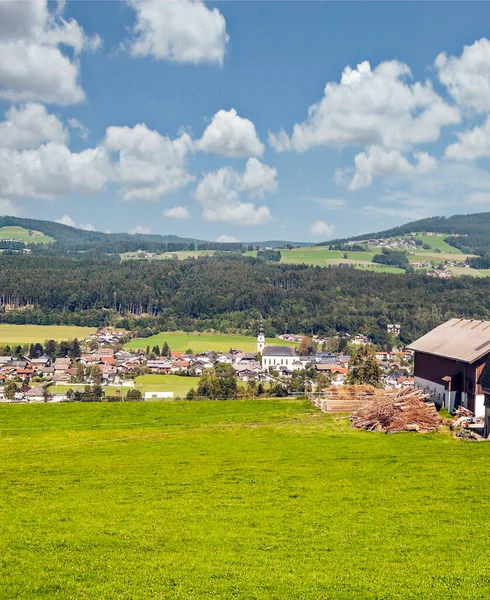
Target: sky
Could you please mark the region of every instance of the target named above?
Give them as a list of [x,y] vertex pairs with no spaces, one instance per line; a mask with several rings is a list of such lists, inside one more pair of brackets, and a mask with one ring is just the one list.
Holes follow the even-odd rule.
[[314,242],[376,231],[428,216],[490,211],[490,2],[221,2],[149,0],[54,2],[42,0],[0,0],[0,214],[55,220],[81,228],[115,232],[172,234],[216,241],[255,241],[277,239]]

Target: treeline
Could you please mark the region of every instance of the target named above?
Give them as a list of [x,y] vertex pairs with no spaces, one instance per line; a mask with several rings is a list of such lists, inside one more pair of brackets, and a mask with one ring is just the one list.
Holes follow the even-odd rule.
[[59,358],[64,358],[68,357],[74,359],[81,356],[81,349],[79,341],[76,338],[72,340],[58,342],[54,340],[47,340],[44,345],[40,343],[19,345],[21,344],[10,346],[11,345],[0,346],[0,356],[15,356],[19,358],[23,356],[33,359],[46,355],[54,359]]
[[97,327],[112,324],[147,336],[159,331],[187,330],[256,333],[258,320],[263,316],[267,337],[286,332],[325,335],[356,333],[373,334],[376,339],[383,338],[388,322],[402,325],[402,340],[407,342],[451,317],[490,319],[490,279],[463,277],[441,280],[419,274],[399,275],[361,271],[348,267],[315,267],[303,265],[290,265],[242,257],[205,257],[181,261],[126,261],[119,263],[102,260],[76,260],[64,258],[22,256],[18,257],[0,256],[0,323],[71,324]]

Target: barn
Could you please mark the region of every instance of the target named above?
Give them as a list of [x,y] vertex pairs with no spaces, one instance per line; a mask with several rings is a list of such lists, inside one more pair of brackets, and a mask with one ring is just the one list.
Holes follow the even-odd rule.
[[415,386],[431,393],[434,401],[452,412],[460,405],[465,406],[481,417],[485,415],[484,398],[481,377],[490,354],[490,321],[459,319],[452,319],[437,327],[407,347],[414,352],[414,374]]

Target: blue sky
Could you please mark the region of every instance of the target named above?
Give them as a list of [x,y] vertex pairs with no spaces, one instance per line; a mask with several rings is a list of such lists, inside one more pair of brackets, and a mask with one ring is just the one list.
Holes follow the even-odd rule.
[[53,220],[97,230],[166,233],[216,240],[290,239],[319,241],[377,230],[426,216],[490,210],[490,41],[490,3],[422,2],[235,2],[207,3],[195,1],[59,2],[0,0],[0,189],[0,212]]

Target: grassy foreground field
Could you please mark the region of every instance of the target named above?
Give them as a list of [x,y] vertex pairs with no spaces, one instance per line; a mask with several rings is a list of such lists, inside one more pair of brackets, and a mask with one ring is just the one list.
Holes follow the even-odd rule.
[[[228,352],[232,347],[249,352],[256,351],[257,347],[257,341],[256,337],[235,335],[207,333],[188,333],[180,331],[173,332],[163,332],[147,338],[138,338],[130,341],[125,347],[129,349],[144,349],[149,345],[152,349],[156,344],[161,348],[166,340],[172,351],[184,352],[188,349],[192,349],[194,353],[202,352],[207,350],[212,351]],[[276,338],[269,338],[265,341],[270,345],[293,346],[293,343],[284,341]]]
[[7,345],[33,343],[42,343],[49,339],[53,339],[57,341],[71,340],[77,338],[81,340],[85,338],[96,331],[97,328],[69,326],[52,326],[0,324],[0,345]]
[[487,522],[490,516],[490,444],[463,443],[442,435],[402,434],[391,436],[349,430],[347,419],[324,416],[304,401],[259,401],[138,403],[128,404],[0,405],[0,599],[26,598],[63,599],[231,598],[376,599],[487,599],[490,595],[490,576]]

